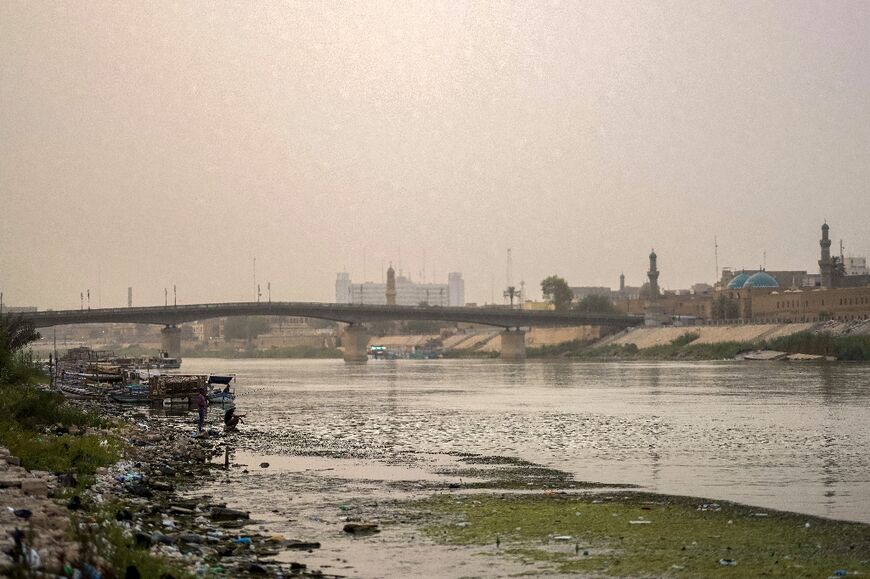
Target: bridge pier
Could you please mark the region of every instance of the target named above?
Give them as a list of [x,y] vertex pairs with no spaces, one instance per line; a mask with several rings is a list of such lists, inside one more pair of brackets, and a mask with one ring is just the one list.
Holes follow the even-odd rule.
[[514,330],[506,329],[500,333],[501,345],[500,356],[502,360],[513,361],[522,360],[526,358],[525,342],[524,341],[525,331],[518,329]]
[[166,325],[161,331],[161,351],[165,352],[167,356],[180,359],[181,355],[181,329],[174,325]]
[[368,359],[368,347],[369,335],[365,326],[358,324],[351,324],[345,327],[341,337],[341,342],[344,349],[344,358],[345,362],[366,362]]

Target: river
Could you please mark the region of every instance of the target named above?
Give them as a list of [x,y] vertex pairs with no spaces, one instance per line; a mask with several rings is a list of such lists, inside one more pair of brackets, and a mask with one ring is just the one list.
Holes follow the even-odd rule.
[[[212,491],[229,492],[254,510],[289,513],[307,503],[309,528],[323,504],[339,505],[351,494],[378,496],[370,480],[436,480],[444,457],[466,452],[519,458],[573,474],[577,480],[638,485],[648,491],[724,500],[839,519],[870,522],[870,366],[845,363],[726,362],[588,363],[553,361],[502,362],[490,360],[374,361],[356,366],[337,360],[243,360],[185,359],[182,372],[236,372],[238,412],[248,413],[240,438],[240,456],[249,460],[252,477],[260,460],[270,461],[269,476],[280,478],[234,479],[216,483]],[[345,551],[337,557],[354,557],[354,567],[366,576],[365,554]],[[305,497],[294,485],[323,490],[317,498]],[[384,573],[401,575],[397,567]]]

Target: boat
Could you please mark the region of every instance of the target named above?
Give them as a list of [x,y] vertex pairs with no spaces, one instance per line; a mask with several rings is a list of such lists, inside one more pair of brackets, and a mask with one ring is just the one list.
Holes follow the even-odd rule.
[[221,390],[219,391],[214,391],[210,392],[207,396],[209,403],[214,404],[226,404],[234,401],[235,395],[232,393]]
[[209,374],[207,382],[211,388],[214,385],[225,386],[221,389],[213,387],[207,395],[208,402],[212,404],[220,404],[225,405],[234,401],[235,395],[230,389],[230,384],[235,377],[235,374]]
[[207,379],[208,384],[214,384],[227,385],[235,378],[235,374],[210,374]]
[[181,366],[181,362],[178,358],[170,357],[166,352],[161,352],[160,356],[156,360],[154,363],[155,367],[162,369],[179,369]]
[[132,384],[123,389],[114,391],[109,393],[109,398],[114,401],[123,404],[137,404],[150,402],[150,396],[148,386],[140,384]]
[[62,382],[57,386],[63,395],[73,399],[85,399],[94,400],[103,398],[105,393],[94,389],[93,387],[88,387],[79,383],[67,382]]

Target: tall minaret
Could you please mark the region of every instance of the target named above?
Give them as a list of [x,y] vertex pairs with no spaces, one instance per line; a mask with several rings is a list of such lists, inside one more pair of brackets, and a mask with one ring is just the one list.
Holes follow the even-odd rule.
[[831,241],[829,238],[829,225],[825,222],[821,227],[822,237],[820,241],[821,251],[821,258],[818,262],[822,279],[822,286],[825,288],[832,288],[832,282],[833,265],[830,254]]
[[649,284],[649,301],[656,301],[659,295],[659,290],[658,281],[659,273],[656,262],[657,258],[656,254],[653,249],[649,256],[650,267],[648,272]]
[[624,294],[625,290],[625,278],[624,273],[621,273],[619,277],[619,292],[620,294]]
[[386,305],[396,305],[396,295],[397,297],[396,286],[395,271],[392,266],[391,263],[387,271],[386,294]]

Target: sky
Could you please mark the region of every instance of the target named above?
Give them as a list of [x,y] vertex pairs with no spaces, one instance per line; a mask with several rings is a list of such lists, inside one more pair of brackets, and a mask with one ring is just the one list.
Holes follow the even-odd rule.
[[540,280],[555,273],[574,285],[617,286],[620,271],[630,286],[644,282],[650,248],[656,248],[663,288],[684,288],[716,278],[715,237],[719,267],[817,270],[819,227],[826,218],[836,249],[843,238],[846,255],[870,255],[870,1],[599,2],[377,2],[75,2],[3,0],[0,4],[0,286],[5,304],[78,309],[81,293],[90,290],[92,307],[125,306],[130,285],[135,305],[160,305],[175,285],[178,303],[253,300],[257,283],[274,300],[333,301],[336,272],[348,271],[354,281],[380,281],[389,263],[416,281],[445,282],[449,271],[463,272],[468,302],[499,302],[507,280],[507,249],[512,249],[512,283],[525,282],[529,297],[540,298]]

